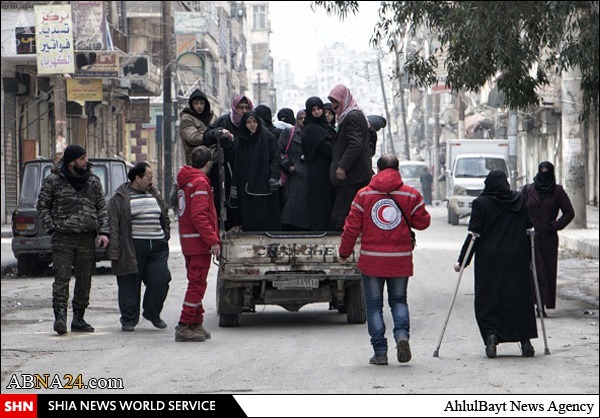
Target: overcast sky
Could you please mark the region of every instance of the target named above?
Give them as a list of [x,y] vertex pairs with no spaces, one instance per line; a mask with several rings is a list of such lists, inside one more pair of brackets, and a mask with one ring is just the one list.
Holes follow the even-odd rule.
[[359,16],[351,15],[342,22],[337,16],[328,16],[324,9],[320,8],[314,11],[310,7],[311,1],[279,1],[270,3],[270,16],[272,33],[270,38],[272,55],[276,60],[289,59],[292,63],[297,79],[302,79],[307,76],[306,71],[301,71],[302,67],[311,68],[310,62],[316,62],[316,52],[323,46],[330,45],[334,42],[339,41],[351,42],[355,49],[369,49],[369,41],[378,18],[377,13],[379,2],[371,2],[359,1]]

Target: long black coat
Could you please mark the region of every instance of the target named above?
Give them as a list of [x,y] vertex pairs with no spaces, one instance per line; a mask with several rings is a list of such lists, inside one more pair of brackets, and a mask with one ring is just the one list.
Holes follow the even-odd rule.
[[[473,201],[472,211],[468,230],[480,235],[476,240],[473,249],[475,260],[475,315],[484,343],[490,334],[497,335],[499,342],[517,342],[537,337],[533,289],[530,272],[530,241],[526,231],[531,225],[524,198],[519,192],[512,192],[510,198],[503,200],[493,196],[482,195]],[[459,259],[459,263],[463,260],[470,239],[469,235],[463,245]]]
[[310,204],[307,208],[310,225],[310,229],[314,231],[326,231],[331,229],[331,215],[334,198],[334,190],[329,178],[329,171],[331,166],[332,156],[332,140],[335,136],[335,130],[325,122],[314,122],[307,118],[304,129],[302,131],[302,150],[304,154],[306,169],[307,199]]
[[[277,140],[267,129],[262,126],[262,121],[255,112],[251,111],[244,114],[240,123],[241,131],[239,136],[234,144],[235,152],[235,160],[234,173],[232,177],[232,184],[237,187],[237,191],[243,231],[278,231],[282,230],[281,221],[281,215],[278,192],[270,190],[269,180],[273,180],[277,184],[280,176],[281,158]],[[246,121],[252,116],[257,120],[259,127],[252,135],[246,126]]]
[[[558,247],[559,241],[557,231],[564,229],[574,219],[574,210],[570,200],[562,186],[556,185],[554,191],[541,200],[537,191],[532,183],[523,187],[523,193],[526,199],[531,219],[535,229],[535,246],[536,268],[542,304],[547,308],[551,309],[555,308],[556,298]],[[557,220],[559,209],[563,213]]]

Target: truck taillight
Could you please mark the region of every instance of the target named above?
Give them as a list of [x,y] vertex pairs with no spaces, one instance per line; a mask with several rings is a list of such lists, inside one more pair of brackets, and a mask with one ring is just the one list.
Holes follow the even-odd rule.
[[36,221],[35,217],[27,216],[16,216],[15,219],[15,230],[18,231],[31,231],[35,230],[35,221]]

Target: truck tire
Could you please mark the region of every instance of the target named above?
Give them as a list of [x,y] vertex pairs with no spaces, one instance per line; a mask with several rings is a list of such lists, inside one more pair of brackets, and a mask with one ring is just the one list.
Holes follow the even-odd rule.
[[453,225],[458,225],[459,223],[459,218],[452,210],[450,206],[448,206],[448,223],[452,224]]
[[347,319],[347,323],[352,324],[364,324],[366,321],[366,310],[364,292],[362,281],[360,281],[345,288],[345,302]]
[[239,315],[235,314],[220,314],[219,317],[219,327],[235,327],[239,326]]

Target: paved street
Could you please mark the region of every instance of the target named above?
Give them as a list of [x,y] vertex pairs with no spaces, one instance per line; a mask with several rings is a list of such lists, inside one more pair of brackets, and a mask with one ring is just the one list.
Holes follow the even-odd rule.
[[[51,289],[53,277],[20,278],[2,277],[2,392],[25,392],[5,388],[14,375],[42,373],[82,375],[84,379],[96,378],[121,379],[123,389],[80,389],[77,393],[269,393],[462,394],[469,393],[492,394],[598,394],[598,260],[561,253],[557,310],[551,310],[545,322],[551,355],[545,355],[542,336],[533,342],[537,355],[530,359],[521,358],[518,344],[500,344],[496,360],[486,358],[473,313],[472,267],[465,271],[439,353],[439,358],[432,357],[455,289],[457,275],[452,268],[466,232],[466,221],[455,227],[447,225],[445,208],[432,208],[433,222],[430,230],[419,232],[415,260],[415,275],[409,286],[409,303],[411,314],[413,361],[404,365],[397,364],[391,348],[389,367],[369,366],[371,352],[366,325],[347,325],[345,315],[327,309],[327,304],[308,305],[295,314],[276,306],[258,307],[257,312],[242,314],[239,328],[219,328],[215,307],[216,267],[211,270],[205,306],[207,311],[206,325],[214,337],[205,343],[174,343],[174,331],[186,285],[185,271],[176,233],[172,239],[170,265],[173,278],[162,318],[169,324],[168,330],[157,330],[143,318],[132,334],[120,330],[116,282],[112,274],[94,276],[90,307],[86,318],[97,330],[92,334],[68,334],[59,338],[52,330]],[[391,318],[385,311],[389,339]]]

